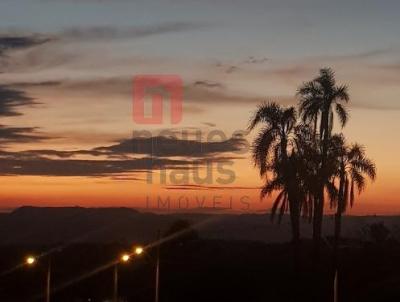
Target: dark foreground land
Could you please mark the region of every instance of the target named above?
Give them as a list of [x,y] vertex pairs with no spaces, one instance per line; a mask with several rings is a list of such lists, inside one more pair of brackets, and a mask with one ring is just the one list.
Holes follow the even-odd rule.
[[[332,247],[329,242],[333,228],[333,218],[325,218],[323,255],[318,269],[313,266],[311,240],[307,239],[302,242],[301,266],[296,274],[293,269],[292,246],[287,242],[290,238],[289,218],[285,217],[280,225],[272,224],[267,215],[224,215],[180,214],[159,215],[120,208],[98,209],[72,208],[39,208],[25,207],[0,215],[0,302],[17,302],[44,301],[48,256],[42,257],[32,268],[21,264],[27,255],[51,254],[52,270],[52,302],[110,301],[113,293],[113,266],[107,265],[120,257],[121,253],[130,250],[135,243],[145,245],[155,241],[159,229],[165,236],[176,232],[189,225],[191,231],[176,239],[163,244],[160,249],[160,302],[233,301],[247,302],[256,301],[332,301],[333,290]],[[345,217],[343,225],[345,240],[341,241],[339,280],[339,302],[400,301],[400,217]],[[155,283],[156,247],[148,250],[140,257],[119,266],[119,291],[122,301],[154,301]],[[311,237],[311,226],[307,223],[302,223],[302,234],[306,239]]]
[[[160,301],[300,301],[332,301],[332,293],[333,279],[330,264],[330,251],[327,245],[324,251],[324,259],[316,279],[310,259],[311,249],[308,242],[303,242],[302,266],[297,276],[292,269],[292,259],[290,244],[269,244],[258,242],[211,240],[200,239],[193,236],[177,240],[162,246],[161,250],[160,281]],[[342,260],[339,278],[340,301],[400,301],[400,244],[392,240],[370,243],[355,242],[347,243],[348,248],[342,248],[341,255]],[[57,290],[52,301],[62,302],[89,301],[110,301],[113,289],[113,268],[110,267],[88,278],[75,283],[69,282],[110,262],[130,246],[118,244],[85,244],[81,243],[69,246],[52,254],[53,272],[53,287]],[[146,252],[142,257],[120,265],[120,291],[121,301],[154,301],[155,271],[155,249]],[[45,257],[33,267],[21,267],[0,277],[0,302],[20,301],[45,301],[40,295],[44,292],[46,270]],[[28,252],[38,254],[52,247],[3,246],[0,250],[0,271],[5,272],[12,266],[18,264]]]

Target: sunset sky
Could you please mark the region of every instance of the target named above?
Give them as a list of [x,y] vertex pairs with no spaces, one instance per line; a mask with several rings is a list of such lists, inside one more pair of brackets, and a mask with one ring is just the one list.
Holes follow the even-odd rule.
[[[350,214],[400,214],[400,161],[398,157],[400,124],[400,3],[394,0],[376,1],[371,0],[329,1],[303,0],[198,1],[190,0],[149,1],[107,0],[1,0],[0,6],[0,201],[2,210],[24,205],[57,206],[126,206],[156,210],[160,205],[156,198],[170,199],[171,210],[201,207],[236,212],[264,212],[271,207],[271,198],[259,202],[259,188],[262,183],[252,164],[246,141],[251,142],[253,135],[234,135],[246,129],[248,121],[257,104],[272,100],[284,105],[297,105],[296,90],[302,82],[312,79],[321,67],[330,67],[335,70],[338,83],[349,85],[351,118],[344,131],[348,141],[362,143],[378,168],[378,178],[358,200]],[[132,81],[134,76],[145,74],[177,75],[183,80],[183,118],[180,124],[170,124],[168,105],[164,107],[165,123],[150,126],[135,123],[132,118]],[[165,129],[176,137],[168,137],[161,141],[159,150],[154,150],[151,139],[133,137],[133,131],[148,130],[156,137]],[[170,182],[170,177],[184,170],[189,181],[185,183]],[[207,165],[212,173],[211,181],[203,184],[196,181],[195,174],[206,175]],[[225,134],[225,138],[208,141],[207,137],[211,131]],[[230,178],[220,171],[220,167],[233,172],[234,178],[226,183],[219,180]],[[166,169],[167,183],[160,183],[159,167]],[[183,135],[189,134],[190,141],[185,143]],[[153,183],[148,183],[148,176],[153,174]]]

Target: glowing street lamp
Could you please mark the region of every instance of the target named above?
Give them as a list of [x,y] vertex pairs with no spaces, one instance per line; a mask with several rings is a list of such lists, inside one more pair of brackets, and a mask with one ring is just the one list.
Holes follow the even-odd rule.
[[144,251],[144,249],[143,248],[139,246],[140,247],[136,247],[134,251],[136,255],[141,255]]
[[[46,302],[50,302],[51,296],[51,261],[49,258],[48,265],[46,279]],[[29,256],[25,258],[25,264],[29,266],[33,266],[37,261],[37,259],[36,258],[32,256]]]
[[121,257],[121,262],[128,262],[130,259],[130,255],[128,254],[123,254]]
[[26,256],[25,263],[29,266],[33,266],[31,265],[35,264],[36,260],[36,258],[32,256],[28,256],[27,258]]
[[126,253],[125,253],[120,256],[119,261],[116,262],[114,266],[114,289],[113,298],[113,302],[118,302],[118,288],[119,272],[118,267],[119,263],[125,263],[129,262],[130,258],[131,258],[130,254]]

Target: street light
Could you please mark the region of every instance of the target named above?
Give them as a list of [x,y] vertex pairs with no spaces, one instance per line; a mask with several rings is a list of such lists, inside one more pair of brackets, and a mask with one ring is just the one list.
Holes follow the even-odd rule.
[[118,267],[119,263],[125,263],[129,262],[130,258],[131,258],[130,254],[125,253],[121,255],[119,261],[116,262],[114,266],[114,287],[113,302],[118,302],[118,284],[119,274]]
[[134,249],[136,255],[141,255],[144,251],[144,249],[143,248],[139,246],[140,247],[136,247],[135,250]]
[[123,254],[121,257],[121,262],[128,262],[130,259],[130,255],[128,254]]
[[35,264],[36,260],[36,258],[32,256],[28,256],[27,258],[26,256],[25,263],[29,266],[33,266],[31,265]]
[[[50,302],[51,292],[51,261],[49,257],[48,263],[46,279],[46,302]],[[26,265],[31,266],[33,266],[37,261],[37,259],[36,258],[32,256],[29,256],[25,258],[25,261]]]
[[[119,261],[116,262],[114,266],[114,287],[113,302],[118,302],[118,290],[119,272],[118,267],[119,263],[125,263],[129,262],[131,258],[131,254],[125,253],[121,255]],[[134,250],[134,254],[139,255],[141,255],[144,251],[145,250],[141,247],[136,247]]]

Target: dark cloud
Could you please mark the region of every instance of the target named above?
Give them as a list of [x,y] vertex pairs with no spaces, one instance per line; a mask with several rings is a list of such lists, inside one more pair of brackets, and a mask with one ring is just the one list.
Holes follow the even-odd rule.
[[[81,91],[86,94],[114,97],[119,96],[130,97],[132,93],[132,79],[129,77],[112,77],[108,78],[97,78],[82,80],[76,80],[66,79],[62,81],[54,81],[15,83],[11,84],[15,87],[28,88],[43,87],[43,89],[48,89],[66,95],[72,91]],[[197,106],[206,104],[220,104],[224,103],[235,104],[257,104],[263,101],[263,98],[252,96],[246,96],[232,93],[227,89],[223,89],[223,84],[206,80],[199,80],[193,83],[189,83],[184,86],[184,105],[185,110],[191,111],[196,113],[203,110]]]
[[[26,95],[24,91],[9,87],[0,85],[0,117],[5,116],[14,116],[23,115],[16,109],[25,106],[29,106],[37,104],[34,99]],[[39,133],[38,134],[38,129],[34,127],[12,127],[0,124],[0,141],[2,145],[15,142],[22,143],[31,142],[45,139],[50,138]]]
[[103,26],[81,27],[71,27],[62,31],[45,34],[32,33],[26,32],[18,34],[0,34],[0,55],[9,50],[23,49],[47,43],[52,41],[69,40],[85,41],[96,40],[125,39],[142,38],[155,35],[195,30],[205,27],[205,25],[203,24],[187,22],[166,22],[158,24],[126,27]]
[[[119,141],[115,144],[108,146],[104,146],[86,150],[65,151],[51,150],[28,150],[19,154],[39,156],[46,156],[62,158],[68,158],[81,155],[100,156],[105,156],[111,158],[125,158],[136,155],[144,155],[161,158],[175,157],[194,158],[205,158],[224,153],[232,153],[243,154],[248,146],[247,142],[243,137],[237,136],[221,141],[216,141],[221,138],[217,134],[213,141],[201,141],[181,139],[174,137],[161,136],[151,137],[146,136],[142,138],[138,133],[136,138],[136,133],[132,138]],[[167,132],[174,134],[171,130]]]
[[171,190],[260,190],[261,188],[262,187],[257,187],[237,186],[216,186],[196,185],[175,185],[173,186],[167,186],[166,189]]
[[24,106],[36,104],[34,101],[34,99],[26,95],[27,94],[23,91],[2,85],[0,85],[0,116],[14,116],[22,114],[15,110],[19,107]]
[[22,88],[29,87],[27,88],[38,87],[45,87],[58,86],[62,84],[62,82],[60,81],[44,81],[40,82],[18,82],[12,83],[12,86],[15,88]]
[[194,86],[199,86],[209,88],[224,88],[224,84],[223,86],[221,83],[209,81],[201,80],[194,82]]
[[30,142],[47,139],[50,137],[38,134],[37,132],[37,128],[31,127],[9,127],[1,125],[0,126],[0,141],[2,145],[10,143],[16,143],[14,142],[23,143]]
[[131,171],[144,170],[151,170],[164,167],[170,169],[183,167],[192,164],[201,164],[197,162],[186,160],[179,160],[146,158],[125,160],[86,160],[64,159],[54,160],[38,156],[36,157],[14,158],[19,157],[16,153],[11,156],[1,156],[0,175],[29,175],[52,176],[108,176]]
[[[67,151],[49,150],[31,150],[16,152],[0,151],[0,175],[32,175],[55,176],[121,176],[124,181],[123,173],[132,172],[140,173],[162,168],[167,169],[193,169],[214,162],[230,162],[240,157],[226,156],[225,153],[237,152],[243,148],[244,139],[236,136],[228,140],[219,142],[202,142],[181,140],[176,138],[161,137],[147,138],[135,138],[124,140],[113,145],[86,150]],[[76,159],[72,157],[83,155],[92,157],[101,156],[106,159]],[[138,154],[144,157],[137,158]]]
[[36,35],[28,36],[18,36],[0,35],[0,56],[2,55],[9,50],[18,49],[22,49],[31,47],[43,44],[51,40],[50,38],[40,36]]
[[[152,36],[170,34],[197,30],[208,26],[208,24],[187,22],[166,22],[162,23],[137,26],[93,26],[71,27],[63,30],[43,33],[43,34],[26,31],[20,31],[16,34],[10,32],[2,35],[0,32],[0,73],[14,71],[22,72],[28,70],[40,70],[62,65],[85,64],[92,60],[104,64],[101,58],[104,53],[98,53],[88,52],[80,48],[75,51],[70,48],[65,46],[69,43],[111,42],[117,40],[136,40]],[[27,51],[15,55],[11,50],[16,50],[19,49],[27,49]],[[32,47],[45,44],[43,47],[37,48]]]
[[[285,105],[292,105],[297,103],[295,96],[270,96],[260,97],[253,95],[246,95],[232,92],[221,83],[207,80],[198,80],[184,85],[184,108],[185,112],[196,113],[207,111],[208,104],[216,105],[220,104],[239,105],[255,105],[267,100],[273,100]],[[59,81],[28,82],[12,83],[13,87],[28,89],[32,88],[41,88],[46,89],[51,92],[67,95],[73,92],[79,91],[91,97],[95,97],[99,95],[110,98],[121,97],[127,98],[132,96],[132,79],[129,77],[112,77],[106,78],[100,77],[96,78],[80,80],[66,79]],[[287,71],[277,70],[276,74]]]
[[134,26],[123,28],[109,26],[87,27],[82,27],[70,28],[56,35],[62,39],[75,40],[81,40],[85,41],[90,40],[99,40],[122,39],[144,38],[145,37],[156,35],[194,30],[199,29],[205,25],[185,22],[168,22],[170,23],[165,23],[143,26]]
[[[206,158],[196,159],[176,159],[147,157],[132,159],[120,159],[114,160],[110,159],[100,160],[57,159],[52,159],[37,155],[26,153],[28,152],[10,152],[0,151],[0,158],[1,162],[0,171],[0,175],[29,175],[52,176],[74,176],[97,177],[105,177],[110,176],[117,180],[120,174],[124,175],[129,172],[141,173],[159,169],[171,169],[188,170],[197,168],[211,162],[226,162],[235,159],[231,157],[219,157],[211,159]],[[126,176],[121,176],[121,180],[126,180]]]
[[246,148],[247,141],[241,137],[235,137],[220,141],[216,141],[221,138],[217,135],[212,139],[215,141],[203,141],[180,139],[173,137],[162,136],[152,137],[134,137],[130,139],[124,140],[115,145],[93,149],[92,151],[98,152],[102,152],[105,154],[114,155],[145,154],[160,157],[171,157],[175,156],[184,157],[205,157],[217,154],[233,152],[239,153]]

